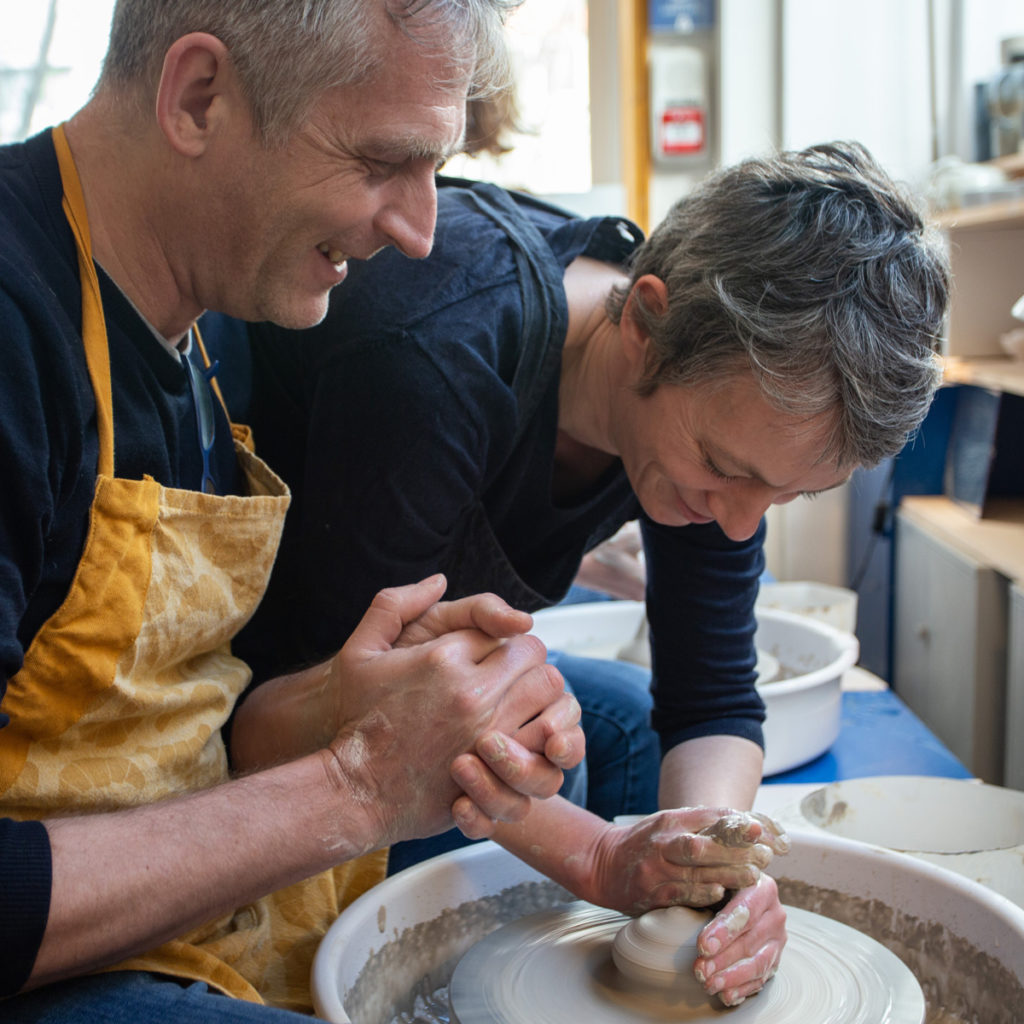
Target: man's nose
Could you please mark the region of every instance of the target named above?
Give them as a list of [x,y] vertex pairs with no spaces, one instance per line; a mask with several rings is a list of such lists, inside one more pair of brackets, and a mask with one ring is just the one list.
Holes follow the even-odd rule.
[[377,230],[387,237],[388,241],[410,258],[423,258],[430,254],[436,222],[437,198],[432,167],[409,178],[403,178],[394,182],[387,200],[377,215],[376,222]]

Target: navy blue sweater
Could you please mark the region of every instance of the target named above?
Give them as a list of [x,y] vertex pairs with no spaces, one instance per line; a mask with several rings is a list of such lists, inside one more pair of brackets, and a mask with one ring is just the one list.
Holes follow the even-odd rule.
[[[439,570],[449,574],[451,597],[492,589],[527,611],[554,604],[566,593],[583,555],[629,520],[640,518],[648,569],[648,611],[652,632],[654,719],[664,750],[694,736],[727,733],[762,742],[763,705],[754,687],[753,604],[763,563],[764,524],[749,542],[730,542],[716,524],[666,528],[645,518],[618,461],[589,491],[562,502],[551,498],[561,356],[568,319],[562,276],[565,267],[580,253],[619,265],[641,239],[638,228],[618,218],[578,219],[528,197],[441,179],[434,250],[426,260],[410,260],[393,249],[351,266],[348,280],[333,293],[327,320],[311,331],[290,332],[264,324],[252,328],[255,390],[247,410],[261,453],[293,488],[293,503],[267,598],[235,646],[262,677],[323,657],[341,646],[379,588],[413,582]],[[482,517],[495,552],[487,562],[479,560],[480,534],[467,546],[468,529],[479,529]]]
[[[2,697],[35,634],[65,598],[82,550],[97,473],[95,406],[80,334],[81,295],[74,241],[61,209],[62,188],[51,135],[47,132],[21,144],[0,147],[0,334],[3,340],[3,368],[0,383],[0,746],[5,742]],[[192,403],[183,367],[159,342],[113,283],[99,273],[111,355],[115,437],[115,474],[137,480],[147,473],[166,486],[197,487],[202,466]],[[0,792],[0,996],[19,990],[31,970],[48,917],[51,882],[50,848],[45,828],[37,822],[16,822],[3,817],[3,796]],[[226,420],[218,411],[216,474],[227,492],[237,488],[236,465]]]

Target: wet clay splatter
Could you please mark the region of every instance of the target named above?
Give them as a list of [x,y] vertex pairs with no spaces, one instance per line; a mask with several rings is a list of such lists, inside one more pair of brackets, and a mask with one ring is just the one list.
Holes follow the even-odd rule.
[[[385,1024],[400,1015],[399,1020],[433,1020],[443,1024],[447,1017],[419,1017],[415,1006],[438,1006],[431,994],[446,987],[456,964],[466,950],[485,935],[506,923],[573,899],[569,893],[555,882],[528,882],[511,887],[498,894],[447,909],[437,917],[404,930],[370,957],[351,988],[342,993],[342,1002],[354,1024]],[[443,1006],[447,1007],[447,994],[442,992]]]
[[880,942],[898,956],[912,970],[923,990],[927,1005],[926,1024],[1021,1024],[1020,1008],[1024,1006],[1024,978],[1018,977],[992,957],[957,936],[941,923],[923,920],[898,910],[880,900],[861,898],[781,877],[778,881],[781,902],[804,908],[845,923]]

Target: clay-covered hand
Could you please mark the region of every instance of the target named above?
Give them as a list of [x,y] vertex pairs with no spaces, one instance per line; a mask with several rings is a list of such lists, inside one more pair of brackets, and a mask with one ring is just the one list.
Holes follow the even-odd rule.
[[458,630],[475,629],[495,639],[510,637],[527,632],[532,626],[532,617],[527,613],[514,609],[498,596],[490,593],[483,593],[452,601],[439,601],[432,604],[419,615],[405,624],[394,646],[410,648]]
[[[521,779],[529,794],[543,799],[555,793],[562,782],[560,776],[553,775],[530,754],[541,755],[560,770],[567,770],[579,764],[584,757],[584,738],[580,725],[581,711],[574,697],[566,693],[543,713],[515,732],[512,743],[506,743],[501,736],[487,736],[477,750],[483,760],[511,784]],[[415,646],[458,630],[475,629],[495,639],[512,637],[527,632],[532,626],[532,616],[511,607],[497,595],[485,593],[449,602],[438,602],[404,627],[394,646],[399,647]],[[530,782],[537,773],[547,776],[545,780]],[[469,769],[465,765],[462,773],[468,775]]]
[[[563,744],[572,748],[567,760],[575,758],[579,713],[566,703],[561,675],[544,661],[546,652],[538,638],[524,634],[496,637],[471,626],[473,605],[427,614],[444,591],[444,578],[436,577],[419,584],[382,591],[331,666],[325,685],[332,720],[342,725],[330,743],[342,784],[378,817],[381,842],[431,834],[450,827],[457,799],[460,820],[472,818],[478,829],[497,820],[517,820],[527,813],[533,795],[550,795],[561,783],[561,767],[548,755],[564,754]],[[529,722],[534,749],[516,750],[511,762],[498,748]],[[414,622],[422,632],[415,643],[409,628]],[[468,760],[473,770],[455,771]],[[446,620],[449,631],[439,629]]]
[[[541,714],[511,736],[495,731],[482,736],[474,751],[460,756],[452,765],[452,776],[464,791],[451,808],[455,822],[470,839],[490,836],[498,819],[481,808],[505,807],[501,820],[518,820],[529,806],[509,793],[546,799],[559,790],[563,771],[577,766],[584,756],[584,739],[580,723],[581,711],[574,697],[565,693]],[[514,637],[532,628],[532,616],[513,608],[495,594],[486,593],[446,602],[439,602],[405,625],[394,646],[414,647],[458,630],[475,629],[495,639]]]
[[763,873],[755,884],[737,891],[725,906],[703,930],[698,940],[698,957],[694,965],[694,973],[709,995],[717,995],[724,1005],[733,1006],[759,991],[777,970],[786,941],[785,912],[780,902],[775,879]]
[[601,832],[595,857],[594,891],[584,898],[635,915],[657,907],[680,904],[696,907],[710,906],[722,900],[727,892],[756,884],[774,855],[788,852],[790,842],[782,829],[764,815],[725,808],[699,807],[660,811],[629,825],[609,825]]
[[786,940],[785,917],[773,878],[763,872],[776,854],[787,854],[791,844],[783,829],[766,814],[722,808],[688,808],[658,812],[630,826],[611,826],[602,833],[598,892],[589,899],[634,915],[665,905],[712,906],[729,896],[729,900],[702,932],[694,972],[710,995],[717,995],[724,1004],[732,1005],[759,991],[776,970]]
[[[581,726],[581,709],[575,697],[565,692],[544,711],[510,736],[494,730],[481,737],[472,753],[463,754],[452,764],[452,776],[466,794],[456,800],[452,810],[456,824],[468,838],[477,839],[490,836],[498,823],[481,809],[494,803],[503,788],[545,799],[556,794],[563,781],[562,771],[576,766],[584,758],[585,742]],[[504,821],[521,820],[522,815],[505,814]]]

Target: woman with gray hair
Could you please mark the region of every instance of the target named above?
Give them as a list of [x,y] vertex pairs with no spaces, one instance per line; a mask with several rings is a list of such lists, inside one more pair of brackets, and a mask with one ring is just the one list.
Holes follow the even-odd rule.
[[[650,694],[605,680],[593,661],[555,656],[582,706],[590,781],[602,777],[602,792],[579,808],[559,797],[536,802],[522,823],[498,825],[493,837],[581,897],[631,913],[668,903],[725,904],[703,934],[696,970],[706,989],[731,1005],[759,990],[777,965],[786,934],[774,882],[759,871],[786,843],[748,814],[761,777],[763,704],[755,687],[754,602],[763,565],[764,513],[769,506],[841,485],[855,469],[897,452],[921,421],[939,379],[934,354],[947,302],[948,272],[941,246],[904,190],[889,179],[860,145],[839,143],[749,161],[714,175],[679,203],[645,243],[637,227],[618,217],[581,219],[533,199],[484,184],[441,179],[434,249],[422,262],[387,251],[353,267],[322,325],[299,334],[252,326],[255,379],[251,417],[271,464],[290,482],[296,501],[266,599],[239,642],[259,673],[280,671],[338,648],[376,588],[444,571],[450,597],[490,590],[528,612],[560,601],[585,555],[629,520],[639,519],[644,542],[653,673]],[[662,809],[633,827],[607,823],[615,813],[640,810],[648,792]],[[653,701],[653,758],[643,722]]]
[[762,392],[778,410],[810,418],[832,411],[836,427],[820,457],[844,466],[872,466],[899,451],[923,419],[941,375],[932,351],[947,301],[946,261],[936,236],[927,231],[914,201],[891,184],[863,146],[845,142],[748,162],[725,171],[676,204],[631,262],[631,282],[614,287],[606,305],[610,321],[619,323],[634,283],[648,273],[665,283],[666,305],[652,309],[639,294],[635,314],[651,339],[646,373],[640,387],[650,394],[661,384],[689,385],[727,379],[740,370],[752,371]]

